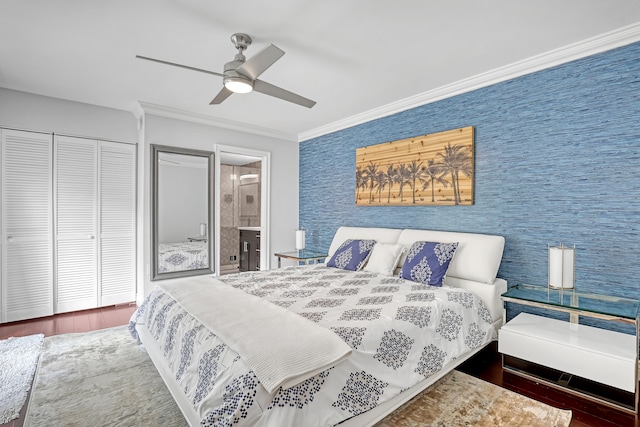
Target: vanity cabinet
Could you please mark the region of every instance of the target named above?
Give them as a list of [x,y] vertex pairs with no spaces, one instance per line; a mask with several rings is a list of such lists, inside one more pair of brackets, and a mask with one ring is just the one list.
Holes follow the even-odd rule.
[[256,230],[240,229],[239,232],[239,252],[240,256],[239,263],[239,271],[255,271],[260,270],[260,231]]

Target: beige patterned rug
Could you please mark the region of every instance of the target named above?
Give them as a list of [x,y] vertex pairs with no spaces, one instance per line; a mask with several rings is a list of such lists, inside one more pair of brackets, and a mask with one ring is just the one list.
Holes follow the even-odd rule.
[[392,414],[383,419],[376,427],[396,427],[459,426],[492,427],[496,426],[561,427],[569,426],[572,415],[571,411],[558,409],[458,371],[453,371]]
[[[144,349],[136,345],[124,326],[94,332],[53,336],[45,339],[24,424],[28,427],[60,426],[64,425],[83,426],[185,426],[186,422]],[[556,409],[462,373],[455,371],[379,423],[378,427],[467,426],[569,426],[571,412]]]

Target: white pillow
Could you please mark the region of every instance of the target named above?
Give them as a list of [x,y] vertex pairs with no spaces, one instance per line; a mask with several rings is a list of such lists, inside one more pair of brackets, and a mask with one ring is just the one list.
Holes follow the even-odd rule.
[[377,273],[389,276],[393,275],[401,256],[405,250],[404,246],[400,244],[389,244],[376,242],[372,250],[366,265],[362,270],[365,271]]

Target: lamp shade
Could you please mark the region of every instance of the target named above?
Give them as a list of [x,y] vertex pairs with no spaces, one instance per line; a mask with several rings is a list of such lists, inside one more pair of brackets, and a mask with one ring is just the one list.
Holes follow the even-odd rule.
[[301,230],[296,230],[296,248],[297,250],[301,250],[305,248],[305,230],[299,229]]
[[549,247],[548,261],[549,265],[549,286],[551,287],[565,289],[573,289],[575,285],[575,247],[568,247],[561,244],[559,247]]

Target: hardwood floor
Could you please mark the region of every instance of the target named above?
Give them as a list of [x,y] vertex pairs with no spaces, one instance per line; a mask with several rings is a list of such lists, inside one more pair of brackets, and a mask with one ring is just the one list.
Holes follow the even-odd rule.
[[[574,411],[570,427],[640,427],[638,416],[624,413],[571,395],[503,371],[501,364],[501,358],[497,350],[497,343],[494,342],[457,369],[492,383],[556,407]],[[47,336],[67,333],[84,332],[127,324],[136,307],[132,304],[128,304],[83,311],[0,325],[0,340],[13,336],[23,336],[42,332]],[[22,427],[26,408],[26,404],[18,418],[0,427]]]
[[12,336],[16,337],[39,333],[43,333],[47,336],[69,333],[85,332],[117,326],[126,325],[136,308],[135,304],[133,303],[88,310],[60,314],[53,316],[3,324],[0,324],[0,339],[5,339]]

